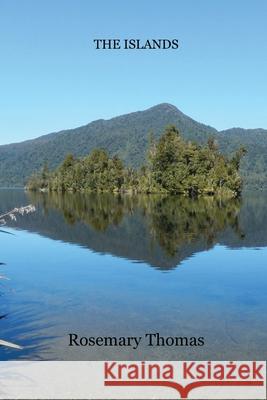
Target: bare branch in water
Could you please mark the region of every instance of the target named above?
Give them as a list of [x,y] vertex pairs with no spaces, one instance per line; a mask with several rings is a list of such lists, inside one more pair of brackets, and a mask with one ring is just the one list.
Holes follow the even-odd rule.
[[[31,213],[35,211],[36,210],[35,206],[31,205],[30,205],[18,208],[14,208],[14,209],[1,215],[0,216],[0,226],[6,224],[6,218],[10,218],[12,221],[16,221],[16,214],[18,214],[22,215]],[[2,346],[17,349],[22,349],[22,347],[16,344],[3,340],[0,339],[0,346]],[[9,279],[8,278],[2,275],[0,275],[0,280],[7,279]],[[0,230],[0,232],[9,233],[4,231]],[[0,263],[1,266],[5,263]]]
[[20,346],[11,342],[6,341],[2,340],[0,340],[0,346],[3,346],[16,349],[22,349],[24,348]]
[[10,280],[8,279],[10,278],[5,277],[7,276],[1,275],[0,274],[0,279]]
[[1,215],[0,216],[0,225],[5,225],[6,223],[6,217],[8,217],[12,220],[16,221],[16,214],[18,214],[22,215],[31,213],[35,211],[36,211],[36,209],[34,205],[29,205],[18,208],[15,208],[12,210]]

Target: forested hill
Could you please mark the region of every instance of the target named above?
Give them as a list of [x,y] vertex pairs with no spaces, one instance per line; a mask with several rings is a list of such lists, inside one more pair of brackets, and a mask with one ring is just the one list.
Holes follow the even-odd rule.
[[234,149],[238,148],[242,144],[247,150],[247,154],[243,159],[241,165],[241,171],[246,187],[256,189],[267,189],[267,129],[249,129],[233,128],[223,131],[222,131],[217,134],[218,142],[222,151],[227,154],[231,153]]
[[255,130],[233,129],[221,132],[209,126],[200,123],[185,115],[174,106],[164,103],[145,110],[124,115],[107,120],[98,120],[77,128],[49,134],[36,139],[14,144],[0,146],[0,186],[22,186],[33,172],[40,169],[46,160],[52,170],[60,164],[68,153],[72,153],[76,156],[82,156],[88,154],[93,148],[102,148],[108,151],[111,156],[117,154],[126,164],[138,167],[145,161],[149,132],[153,132],[154,136],[158,138],[166,126],[171,124],[177,127],[185,139],[204,144],[210,136],[215,137],[218,141],[221,150],[229,154],[236,150],[240,145],[244,145],[248,152],[243,161],[241,171],[247,182],[253,185],[262,186],[267,180],[267,130],[259,129]]

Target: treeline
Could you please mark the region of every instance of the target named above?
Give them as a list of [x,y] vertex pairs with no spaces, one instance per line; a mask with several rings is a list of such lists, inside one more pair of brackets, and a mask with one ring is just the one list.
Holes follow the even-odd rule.
[[137,170],[130,167],[125,167],[122,161],[116,156],[111,158],[103,149],[95,149],[87,157],[76,159],[70,153],[55,171],[50,172],[47,165],[43,167],[42,171],[32,176],[27,185],[28,190],[45,190],[62,192],[73,191],[117,192],[182,194],[190,196],[223,194],[235,198],[241,193],[242,181],[239,172],[240,161],[245,151],[242,147],[229,159],[220,153],[214,140],[210,139],[206,145],[202,146],[195,143],[185,141],[181,136],[175,126],[168,126],[157,143],[151,134],[146,165]]

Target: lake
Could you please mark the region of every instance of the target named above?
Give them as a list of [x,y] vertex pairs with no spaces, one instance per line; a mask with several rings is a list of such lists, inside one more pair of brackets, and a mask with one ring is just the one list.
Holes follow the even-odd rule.
[[[245,193],[241,200],[224,201],[210,198],[194,200],[179,197],[115,195],[107,194],[58,194],[26,193],[22,190],[0,190],[0,212],[32,203],[37,207],[35,213],[17,217],[16,221],[8,219],[6,225],[1,227],[1,258],[0,273],[10,280],[1,280],[0,295],[0,338],[22,345],[24,350],[14,350],[0,347],[1,360],[29,359],[34,360],[97,360],[114,359],[118,360],[141,359],[160,360],[213,359],[262,360],[267,359],[267,256],[267,198],[265,192]],[[130,348],[68,347],[68,334],[73,332],[83,336],[142,336],[146,333],[158,332],[163,336],[205,337],[205,347],[155,347],[141,346],[135,350]]]

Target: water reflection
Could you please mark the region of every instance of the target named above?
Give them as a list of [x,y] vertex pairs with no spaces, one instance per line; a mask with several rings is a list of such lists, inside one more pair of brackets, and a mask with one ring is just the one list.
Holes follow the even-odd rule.
[[[176,267],[182,260],[197,252],[209,249],[217,243],[220,235],[228,229],[240,240],[245,236],[239,225],[240,200],[225,201],[211,198],[194,200],[182,197],[146,196],[125,196],[106,194],[99,195],[95,194],[86,195],[78,194],[51,194],[29,193],[29,200],[36,205],[45,215],[46,234],[71,242],[76,240],[78,244],[88,247],[98,252],[109,253],[135,260],[145,261],[154,266],[164,269]],[[20,221],[24,228],[36,230],[42,233],[42,224],[35,219],[33,224],[26,226],[26,222]],[[65,225],[59,220],[61,216],[71,228],[67,233]]]
[[31,203],[37,206],[37,212],[33,215],[26,218],[18,218],[17,222],[8,221],[8,226],[39,233],[44,236],[70,243],[74,243],[100,253],[108,253],[116,256],[147,263],[159,269],[164,270],[174,268],[184,260],[199,252],[210,249],[217,244],[221,244],[231,248],[250,247],[263,247],[267,245],[267,205],[265,193],[246,193],[241,200],[227,200],[208,198],[194,200],[182,197],[111,195],[113,194],[65,194],[25,193],[21,191],[1,191],[0,196],[1,200],[0,209],[5,210],[19,205]]
[[[194,200],[179,197],[98,195],[25,193],[21,191],[0,191],[0,212],[31,203],[37,206],[37,212],[7,223],[7,229],[12,235],[1,235],[2,254],[1,262],[7,264],[5,272],[11,280],[1,293],[0,325],[1,337],[24,346],[24,350],[18,353],[8,349],[0,349],[0,356],[4,359],[140,359],[177,359],[177,349],[157,349],[143,348],[133,353],[121,350],[92,349],[88,350],[68,348],[66,339],[69,332],[73,331],[83,335],[140,335],[152,331],[167,335],[205,336],[207,341],[205,349],[179,348],[179,357],[186,359],[253,359],[262,358],[262,350],[267,340],[267,317],[265,312],[267,304],[265,255],[267,243],[267,204],[264,193],[246,194],[241,201],[224,201],[210,198]],[[182,264],[184,268],[175,268]]]

